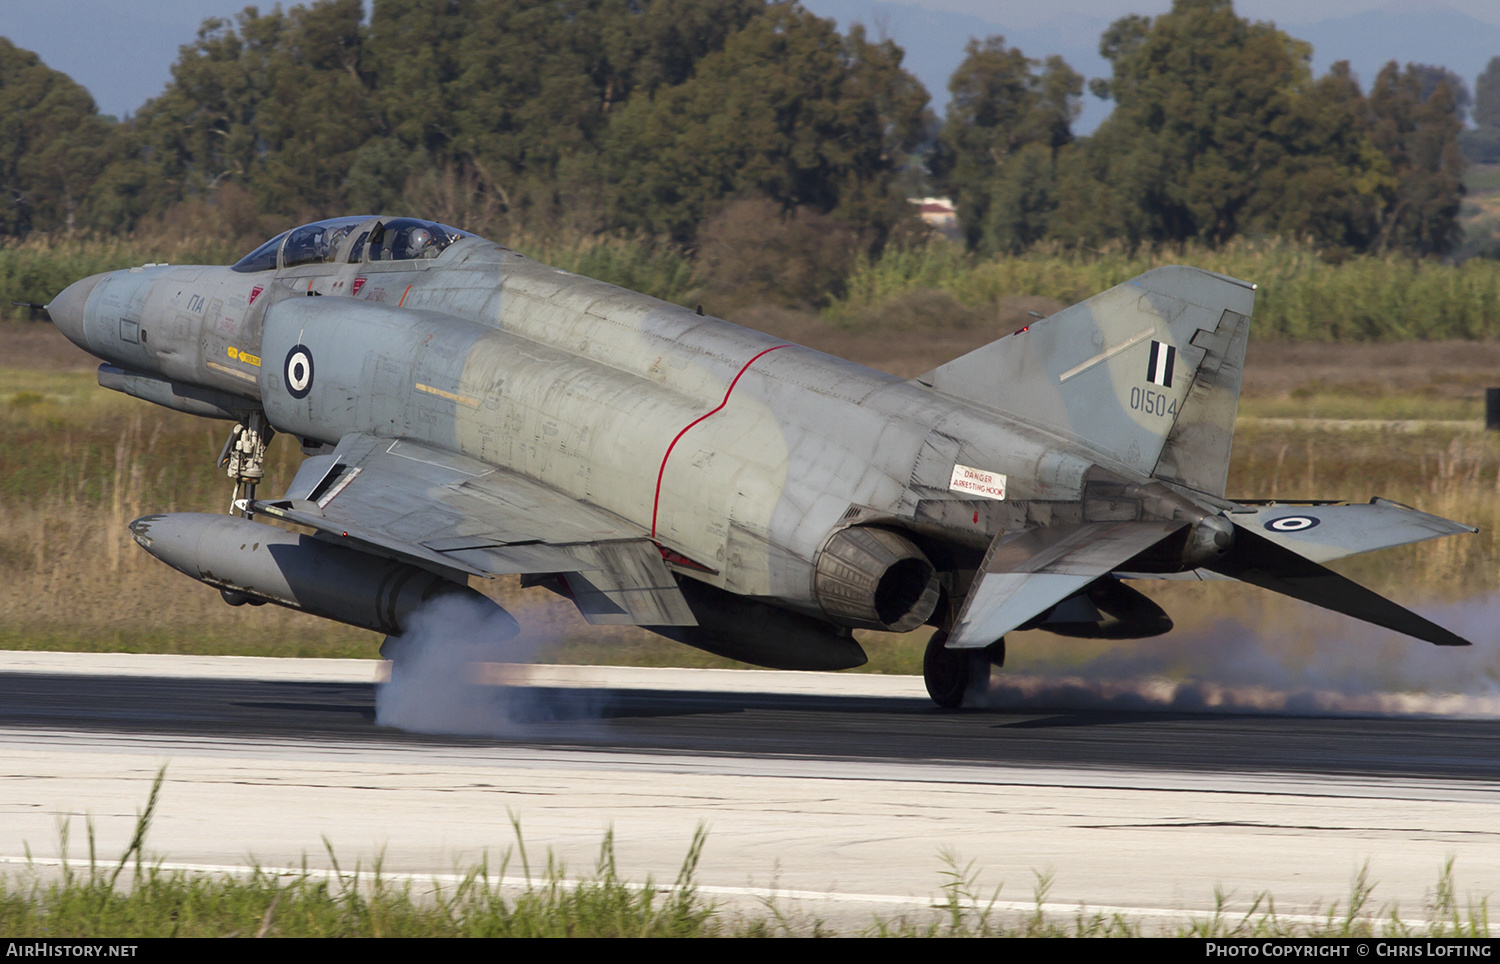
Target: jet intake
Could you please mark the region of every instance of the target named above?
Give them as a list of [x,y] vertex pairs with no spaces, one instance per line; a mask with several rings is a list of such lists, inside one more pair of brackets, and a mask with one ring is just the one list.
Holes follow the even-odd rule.
[[205,584],[219,588],[230,605],[264,601],[394,636],[403,632],[411,615],[426,602],[438,596],[461,596],[482,607],[508,616],[498,605],[472,589],[424,569],[241,518],[197,513],[174,513],[140,517],[129,524],[135,541],[156,558]]
[[880,528],[857,526],[836,531],[819,554],[814,574],[814,596],[829,619],[842,626],[906,633],[924,624],[934,611],[939,599],[939,580],[934,566],[917,547],[896,533]]

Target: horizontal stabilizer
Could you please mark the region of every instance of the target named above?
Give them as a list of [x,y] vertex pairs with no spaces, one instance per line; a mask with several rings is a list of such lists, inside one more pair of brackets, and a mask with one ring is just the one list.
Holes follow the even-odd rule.
[[1313,504],[1276,503],[1255,507],[1254,512],[1235,512],[1229,517],[1239,526],[1250,529],[1266,539],[1316,562],[1324,562],[1365,552],[1451,535],[1478,532],[1476,528],[1421,511],[1390,500],[1376,498],[1367,503]]
[[1118,522],[1032,528],[1003,534],[993,541],[946,644],[950,648],[983,648],[1082,589],[1090,583],[1184,527],[1186,522]]
[[1207,567],[1214,572],[1288,596],[1438,645],[1467,646],[1469,642],[1419,615],[1373,592],[1251,529],[1237,523],[1234,544],[1226,555]]

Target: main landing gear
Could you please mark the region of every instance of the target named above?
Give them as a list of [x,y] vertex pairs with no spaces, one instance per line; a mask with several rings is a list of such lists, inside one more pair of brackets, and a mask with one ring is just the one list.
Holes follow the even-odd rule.
[[939,630],[933,634],[926,647],[923,663],[924,682],[930,697],[939,706],[947,709],[958,708],[970,692],[978,694],[987,691],[992,666],[1003,666],[1005,657],[1005,643],[1003,638],[982,649],[950,649],[945,646],[949,633]]

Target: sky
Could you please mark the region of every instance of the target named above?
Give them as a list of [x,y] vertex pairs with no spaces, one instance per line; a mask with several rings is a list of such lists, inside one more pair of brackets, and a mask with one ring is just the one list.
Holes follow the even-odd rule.
[[[67,73],[91,91],[102,113],[120,116],[133,113],[166,85],[180,45],[191,42],[205,17],[229,17],[246,5],[240,0],[0,0],[0,35],[39,54],[47,65]],[[1129,13],[1153,15],[1169,10],[1170,0],[882,0],[802,0],[813,13],[838,20],[842,29],[859,20],[876,36],[887,35],[907,50],[906,66],[927,86],[939,113],[947,103],[946,83],[969,38],[1001,34],[1033,58],[1058,52],[1085,77],[1104,76],[1108,66],[1097,54],[1098,35],[1112,20]],[[1314,45],[1314,69],[1321,72],[1336,60],[1348,59],[1366,86],[1385,61],[1436,63],[1453,69],[1470,83],[1500,51],[1500,2],[1491,0],[1237,0],[1236,12],[1252,20],[1269,20]],[[1109,105],[1086,95],[1077,131],[1086,134],[1108,113]]]

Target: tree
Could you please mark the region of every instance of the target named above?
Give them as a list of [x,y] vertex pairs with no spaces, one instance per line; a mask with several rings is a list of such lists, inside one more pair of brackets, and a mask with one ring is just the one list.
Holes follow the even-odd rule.
[[1500,57],[1493,57],[1476,82],[1474,96],[1474,110],[1473,117],[1478,129],[1460,132],[1460,147],[1465,157],[1472,163],[1500,163]]
[[356,160],[350,183],[381,197],[396,197],[408,181],[428,179],[436,170],[458,175],[483,187],[510,213],[550,223],[563,211],[597,223],[604,206],[600,154],[614,116],[633,97],[689,79],[697,63],[763,10],[764,0],[379,0],[372,21],[370,50],[381,116],[391,137],[372,146]]
[[1314,82],[1309,67],[1311,48],[1269,25],[1239,19],[1228,0],[1176,0],[1170,12],[1152,19],[1132,15],[1115,22],[1101,40],[1101,53],[1113,63],[1112,79],[1090,87],[1116,100],[1116,109],[1095,135],[1059,156],[1056,178],[1059,201],[1049,236],[1075,245],[1122,237],[1132,244],[1195,241],[1217,246],[1241,234],[1280,235],[1309,240],[1328,250],[1400,249],[1417,254],[1444,253],[1454,243],[1462,161],[1455,144],[1463,106],[1449,71],[1435,67],[1386,68],[1367,99],[1343,62]]
[[1288,153],[1284,163],[1264,173],[1255,192],[1252,225],[1265,232],[1300,239],[1309,239],[1326,249],[1365,251],[1378,243],[1381,212],[1398,191],[1397,177],[1388,157],[1380,151],[1371,134],[1370,108],[1346,62],[1340,62],[1294,101],[1294,108],[1279,132]]
[[702,59],[692,79],[630,102],[615,121],[609,157],[620,224],[688,240],[709,208],[731,198],[768,197],[789,214],[801,206],[871,231],[877,243],[905,214],[905,203],[891,191],[902,163],[921,138],[928,120],[925,89],[900,66],[902,52],[890,42],[869,43],[858,26],[842,38],[831,24],[794,5],[776,5],[727,39],[723,49]]
[[1175,0],[1171,11],[1152,20],[1133,16],[1116,22],[1101,40],[1101,53],[1112,61],[1112,79],[1095,90],[1113,97],[1117,107],[1101,129],[1112,146],[1108,177],[1126,200],[1119,211],[1125,222],[1114,227],[1132,241],[1221,243],[1242,231],[1261,173],[1282,163],[1287,152],[1277,133],[1293,113],[1296,94],[1309,83],[1310,48],[1266,23],[1251,23],[1236,16],[1229,0]]
[[1490,60],[1486,69],[1476,80],[1474,102],[1474,122],[1481,127],[1500,128],[1500,55]]
[[1407,70],[1417,78],[1420,90],[1419,96],[1425,102],[1433,95],[1440,84],[1447,86],[1451,98],[1452,110],[1461,126],[1465,123],[1471,98],[1467,85],[1457,73],[1445,67],[1425,64],[1409,64]]
[[970,39],[965,59],[948,83],[952,101],[930,164],[935,181],[956,203],[964,237],[970,247],[991,250],[1018,250],[1045,236],[1056,201],[1052,189],[1056,152],[1072,140],[1071,123],[1076,118],[1083,79],[1058,56],[1049,57],[1044,68],[996,35],[982,42]]
[[89,92],[62,73],[46,67],[35,53],[15,47],[9,40],[0,37],[0,202],[0,234],[16,236],[33,231],[71,230],[88,222],[90,189],[118,145],[116,125],[99,116]]
[[378,129],[371,101],[371,77],[361,68],[365,37],[360,0],[320,0],[308,6],[262,15],[252,6],[239,15],[236,25],[215,18],[205,22],[195,42],[182,48],[167,90],[142,108],[135,125],[145,155],[179,198],[208,191],[228,178],[250,188],[264,211],[292,215],[322,213],[345,206],[344,184],[357,151]]
[[1369,96],[1374,142],[1388,158],[1396,180],[1397,188],[1381,213],[1379,234],[1375,247],[1379,250],[1401,250],[1420,255],[1446,254],[1462,239],[1462,230],[1457,222],[1463,194],[1464,159],[1456,143],[1461,126],[1452,89],[1443,81],[1424,91],[1423,72],[1410,64],[1404,72],[1392,61],[1379,73]]

